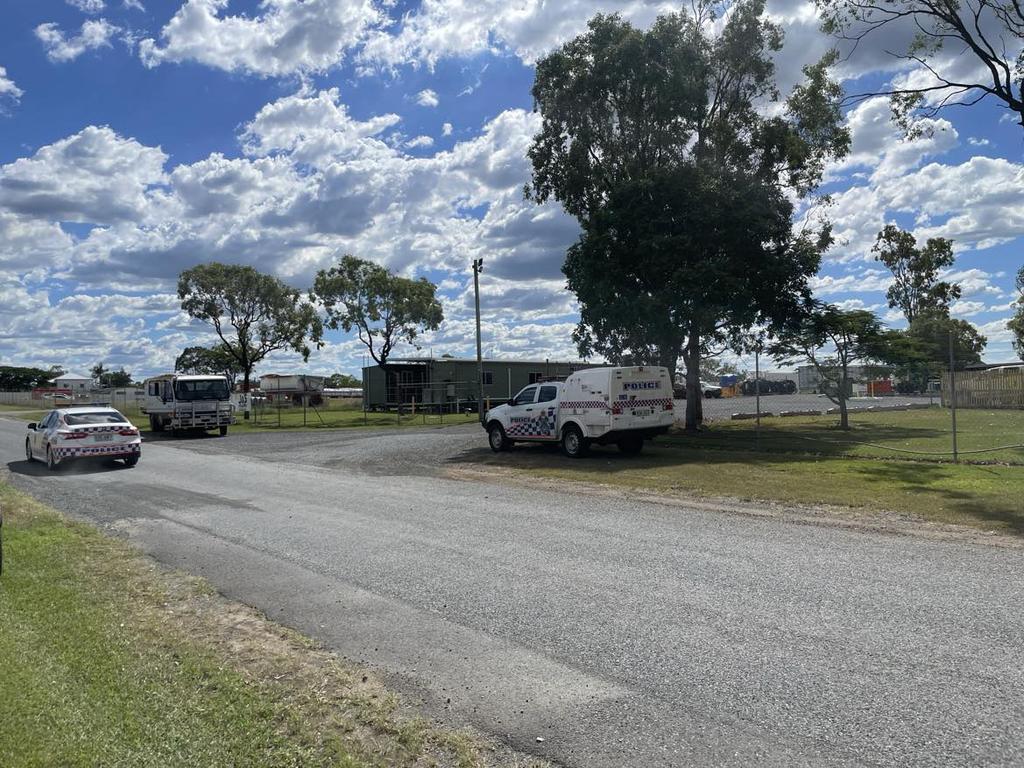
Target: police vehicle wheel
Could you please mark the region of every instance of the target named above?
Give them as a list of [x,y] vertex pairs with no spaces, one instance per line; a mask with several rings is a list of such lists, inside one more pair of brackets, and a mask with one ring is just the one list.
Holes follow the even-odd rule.
[[52,471],[56,471],[58,469],[59,465],[53,454],[52,448],[48,446],[46,453],[46,460],[47,468]]
[[507,451],[511,445],[511,443],[506,436],[503,429],[500,424],[492,424],[488,431],[489,441],[490,446],[494,452]]
[[618,448],[623,454],[632,456],[639,455],[642,451],[644,442],[642,438],[625,438],[618,443]]
[[124,463],[126,467],[130,468],[135,466],[139,463],[140,455],[134,454],[124,458]]
[[589,447],[587,440],[586,440],[577,426],[571,425],[564,430],[561,443],[563,452],[567,457],[574,458],[582,457],[586,454]]
[[27,462],[31,462],[36,461],[32,451],[30,442],[27,438],[25,443],[26,455]]

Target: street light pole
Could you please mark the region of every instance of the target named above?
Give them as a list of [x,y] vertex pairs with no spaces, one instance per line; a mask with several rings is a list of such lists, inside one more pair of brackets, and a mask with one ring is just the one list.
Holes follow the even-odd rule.
[[479,286],[479,274],[482,270],[483,262],[483,258],[473,260],[472,264],[474,275],[475,308],[476,318],[476,342],[477,358],[478,416],[482,424],[484,420],[483,401],[483,376],[481,330]]

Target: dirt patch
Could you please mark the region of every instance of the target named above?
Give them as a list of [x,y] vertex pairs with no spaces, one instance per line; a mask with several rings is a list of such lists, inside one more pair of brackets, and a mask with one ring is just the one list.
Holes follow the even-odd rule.
[[912,514],[893,511],[878,511],[843,506],[783,504],[775,501],[699,496],[687,491],[667,492],[544,477],[533,474],[526,475],[529,469],[547,466],[543,451],[531,455],[514,468],[500,465],[493,457],[481,450],[477,452],[461,457],[458,464],[444,468],[443,476],[456,480],[496,483],[532,489],[653,503],[678,509],[721,513],[760,518],[768,518],[796,524],[839,527],[868,532],[921,537],[926,539],[992,546],[1024,550],[1024,541],[1019,537],[972,527],[931,521]]

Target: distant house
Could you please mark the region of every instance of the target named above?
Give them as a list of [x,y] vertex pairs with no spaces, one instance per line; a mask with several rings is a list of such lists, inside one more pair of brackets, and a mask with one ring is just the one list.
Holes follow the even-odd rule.
[[86,394],[90,391],[93,378],[72,373],[65,373],[49,381],[55,389],[68,391],[73,395],[82,395]]
[[300,405],[304,403],[316,406],[322,403],[325,377],[305,374],[265,374],[260,376],[260,389],[268,404],[283,405]]

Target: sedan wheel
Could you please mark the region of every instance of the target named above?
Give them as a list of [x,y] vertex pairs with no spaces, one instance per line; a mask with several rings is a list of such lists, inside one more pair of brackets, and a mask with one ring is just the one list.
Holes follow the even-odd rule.
[[25,445],[26,453],[26,458],[28,462],[33,462],[35,459],[34,455],[32,451],[30,440],[26,439]]
[[59,465],[59,461],[55,459],[53,453],[52,448],[48,446],[46,453],[46,458],[47,468],[52,471],[56,471]]

